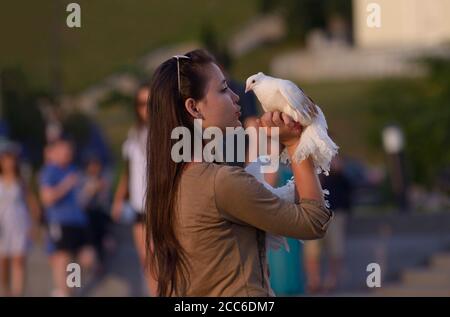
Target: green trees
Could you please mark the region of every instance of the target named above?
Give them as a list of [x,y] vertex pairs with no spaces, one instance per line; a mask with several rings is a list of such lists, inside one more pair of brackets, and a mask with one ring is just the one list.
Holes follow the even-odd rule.
[[450,61],[438,59],[428,59],[423,61],[429,67],[429,73],[427,77],[422,79],[400,80],[386,80],[377,85],[370,94],[369,100],[372,125],[369,135],[372,146],[379,147],[381,142],[380,137],[380,132],[383,126],[389,123],[396,123],[403,129],[406,141],[405,153],[412,180],[418,183],[429,186],[435,185],[437,177],[446,169],[450,168]]
[[280,11],[285,18],[288,29],[288,33],[289,37],[304,42],[306,34],[313,29],[318,28],[325,29],[327,26],[327,21],[334,15],[339,15],[346,20],[350,25],[352,12],[351,1],[345,0],[260,0],[259,6],[259,10],[264,13],[270,12],[276,10]]
[[2,111],[2,115],[8,124],[9,128],[10,138],[21,143],[25,148],[26,154],[35,166],[39,165],[42,161],[42,151],[45,141],[45,125],[40,111],[38,102],[40,98],[47,98],[46,94],[30,90],[29,86],[24,74],[19,70],[14,68],[4,69],[1,73],[1,81]]

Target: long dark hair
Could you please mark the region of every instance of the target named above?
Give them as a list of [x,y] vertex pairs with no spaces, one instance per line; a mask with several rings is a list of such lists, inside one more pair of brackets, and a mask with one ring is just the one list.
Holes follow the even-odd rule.
[[159,66],[153,76],[150,87],[151,95],[149,102],[149,127],[147,149],[147,187],[145,207],[146,215],[146,235],[147,261],[152,274],[158,278],[158,296],[185,296],[189,283],[189,263],[186,253],[177,237],[176,222],[177,195],[181,176],[187,162],[175,163],[171,157],[171,148],[178,140],[171,140],[172,130],[177,127],[187,127],[194,136],[194,128],[193,119],[184,106],[186,99],[191,98],[198,101],[205,96],[208,79],[205,70],[207,65],[216,61],[206,50],[196,50],[186,54],[190,59],[179,58],[180,90],[178,87],[177,58],[171,58]]

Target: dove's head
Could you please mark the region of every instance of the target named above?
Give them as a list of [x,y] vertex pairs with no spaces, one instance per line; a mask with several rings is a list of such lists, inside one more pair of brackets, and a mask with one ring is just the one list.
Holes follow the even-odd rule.
[[246,87],[245,91],[246,93],[252,90],[262,81],[265,76],[264,73],[260,72],[256,74],[249,77],[246,81]]

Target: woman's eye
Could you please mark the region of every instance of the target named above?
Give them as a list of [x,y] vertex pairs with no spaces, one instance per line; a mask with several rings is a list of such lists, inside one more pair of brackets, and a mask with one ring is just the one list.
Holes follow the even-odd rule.
[[226,92],[228,88],[229,87],[225,87],[220,91],[222,92]]

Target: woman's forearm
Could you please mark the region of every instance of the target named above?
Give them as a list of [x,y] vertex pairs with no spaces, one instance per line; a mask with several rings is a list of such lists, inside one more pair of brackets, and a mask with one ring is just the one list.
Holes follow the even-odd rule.
[[[309,158],[299,163],[296,163],[292,161],[291,165],[294,176],[296,183],[297,192],[301,199],[313,199],[325,204],[321,185],[319,179],[315,170],[314,164],[310,156]],[[290,147],[287,149],[290,157],[291,157],[295,151],[295,147]]]

